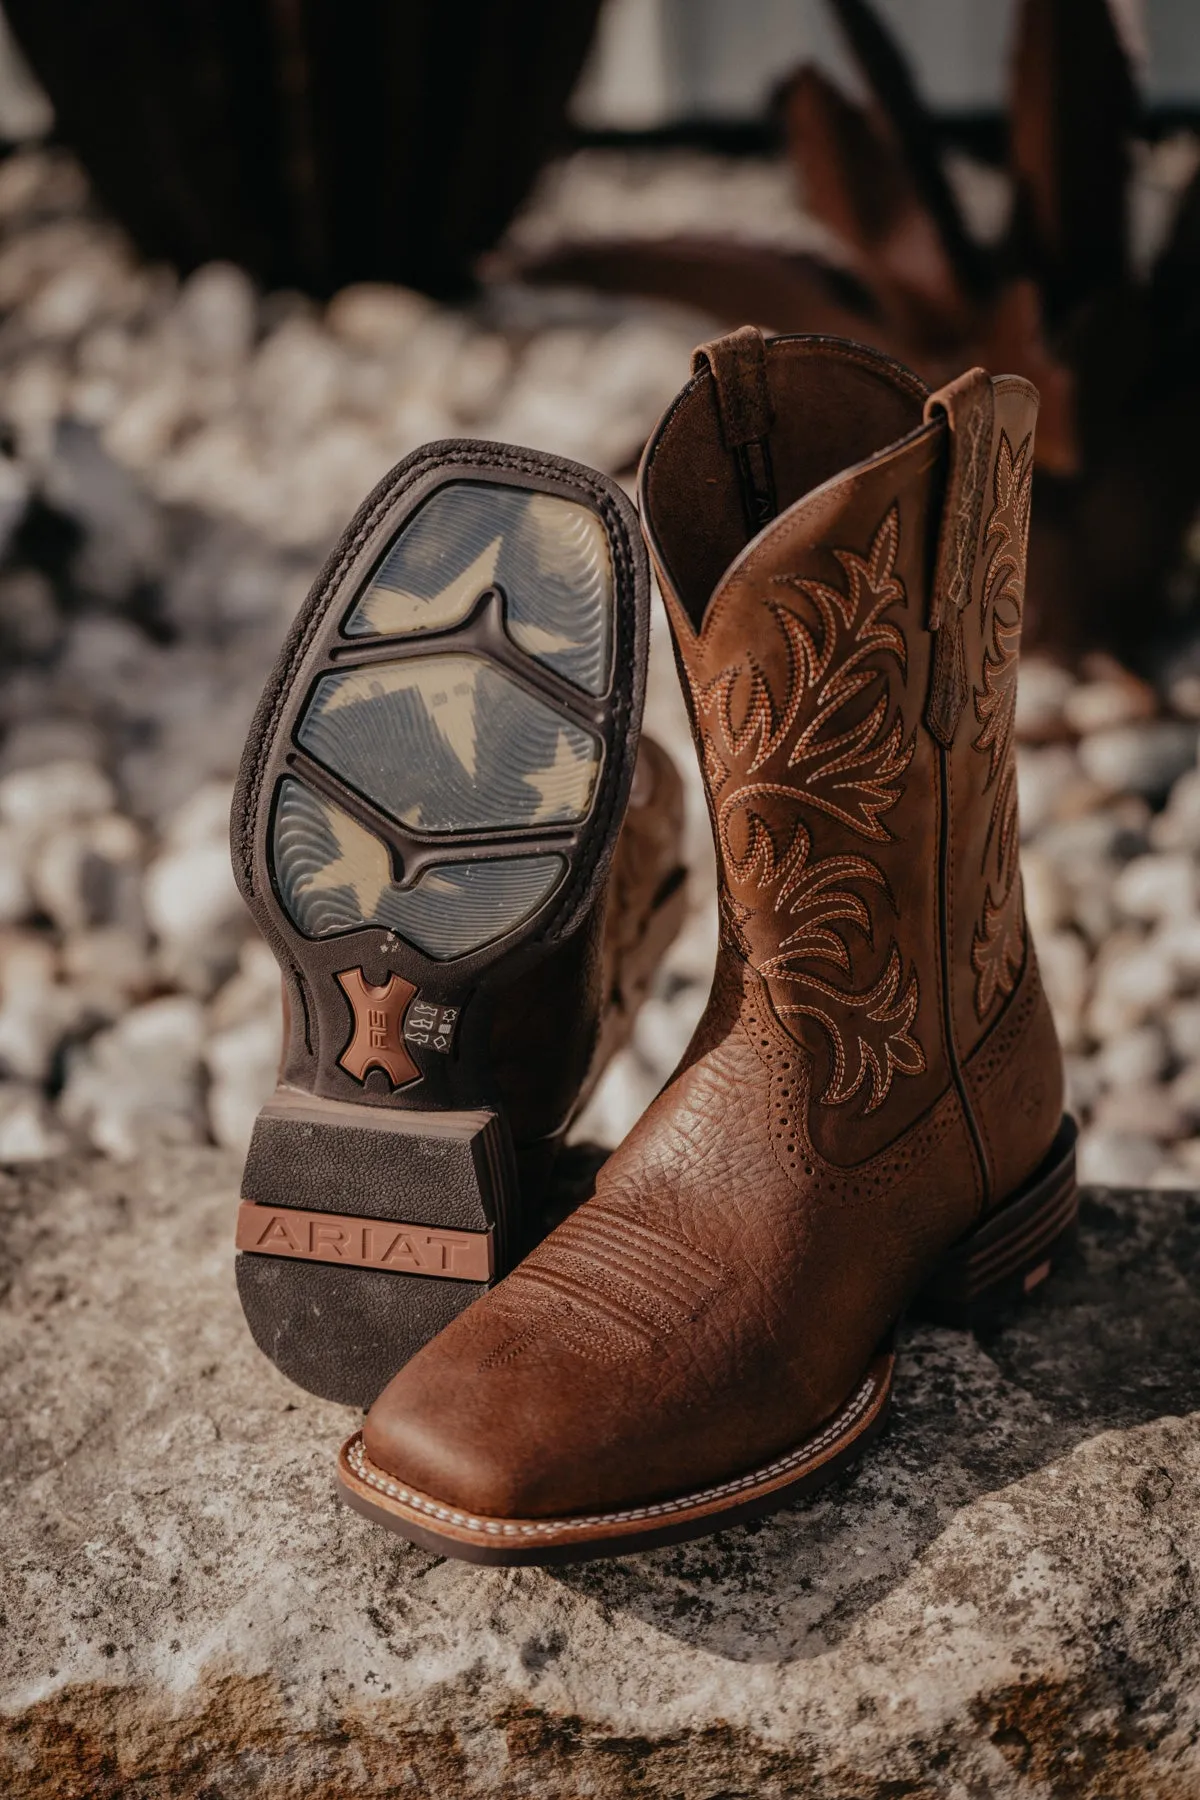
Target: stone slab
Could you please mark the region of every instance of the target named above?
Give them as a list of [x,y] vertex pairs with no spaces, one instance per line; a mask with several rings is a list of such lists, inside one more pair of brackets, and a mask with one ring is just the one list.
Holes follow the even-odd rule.
[[479,1571],[405,1546],[334,1502],[332,1455],[352,1416],[293,1390],[253,1348],[237,1310],[231,1257],[238,1173],[224,1153],[188,1148],[122,1168],[100,1160],[53,1164],[1,1183],[0,1417],[4,1419],[0,1791],[13,1800],[374,1800],[393,1795],[498,1800],[783,1800],[1050,1800],[1189,1800],[1200,1795],[1200,1200],[1190,1193],[1089,1196],[1079,1261],[985,1342],[925,1327],[906,1332],[893,1424],[880,1449],[836,1490],[710,1541],[572,1571]]

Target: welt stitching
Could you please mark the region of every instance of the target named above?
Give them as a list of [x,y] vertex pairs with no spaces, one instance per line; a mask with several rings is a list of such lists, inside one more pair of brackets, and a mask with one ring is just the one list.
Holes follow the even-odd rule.
[[849,1403],[829,1425],[790,1454],[746,1476],[669,1501],[582,1517],[519,1523],[479,1517],[448,1508],[387,1478],[367,1457],[360,1432],[352,1441],[345,1457],[357,1478],[420,1512],[470,1530],[508,1536],[532,1536],[670,1515],[749,1489],[797,1467],[836,1443],[869,1407],[882,1387],[873,1374],[868,1375]]

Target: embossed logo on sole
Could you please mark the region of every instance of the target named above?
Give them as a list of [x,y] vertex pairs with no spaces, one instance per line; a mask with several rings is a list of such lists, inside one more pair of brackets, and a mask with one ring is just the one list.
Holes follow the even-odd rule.
[[354,1018],[354,1031],[349,1043],[339,1058],[339,1063],[356,1081],[363,1082],[371,1068],[382,1068],[394,1089],[420,1079],[420,1071],[405,1045],[403,1032],[405,1013],[417,990],[413,984],[393,973],[385,986],[375,986],[366,982],[362,967],[336,972],[336,978],[350,1002]]
[[235,1246],[241,1251],[387,1270],[398,1273],[483,1282],[490,1279],[493,1271],[493,1243],[491,1231],[473,1232],[285,1208],[270,1208],[243,1199],[239,1207]]

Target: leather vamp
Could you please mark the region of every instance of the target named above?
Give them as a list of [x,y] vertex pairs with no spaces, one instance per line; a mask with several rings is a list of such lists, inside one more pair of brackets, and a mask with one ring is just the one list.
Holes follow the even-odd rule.
[[832,1414],[898,1316],[929,1261],[964,1229],[974,1210],[969,1148],[957,1107],[949,1096],[882,1156],[851,1171],[825,1165],[795,1122],[808,1074],[805,1058],[776,1022],[751,971],[725,970],[740,989],[739,1013],[722,1038],[671,1084],[601,1173],[596,1194],[492,1294],[475,1303],[396,1378],[368,1418],[366,1444],[373,1461],[450,1503],[504,1516],[535,1517],[647,1500],[704,1485],[788,1450]]

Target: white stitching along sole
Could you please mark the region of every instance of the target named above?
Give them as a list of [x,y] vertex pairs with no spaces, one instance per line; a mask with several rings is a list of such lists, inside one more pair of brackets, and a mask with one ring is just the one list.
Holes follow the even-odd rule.
[[[426,1520],[466,1536],[438,1537],[438,1546],[452,1555],[473,1542],[497,1550],[497,1561],[503,1558],[503,1544],[551,1547],[574,1540],[578,1556],[587,1556],[590,1546],[580,1542],[580,1534],[595,1533],[597,1546],[632,1527],[647,1526],[647,1545],[654,1540],[656,1523],[680,1522],[688,1513],[697,1514],[711,1531],[712,1509],[731,1511],[731,1525],[754,1498],[778,1493],[778,1503],[783,1505],[790,1489],[785,1477],[818,1476],[823,1465],[866,1434],[869,1426],[880,1423],[891,1389],[894,1358],[887,1354],[874,1360],[865,1378],[837,1414],[816,1434],[787,1455],[735,1479],[668,1500],[610,1512],[531,1520],[506,1519],[476,1515],[453,1507],[403,1485],[372,1463],[365,1450],[361,1430],[348,1439],[339,1458],[339,1481],[344,1501],[367,1500],[373,1516],[404,1534],[407,1514],[416,1528]],[[643,1546],[640,1535],[625,1545],[630,1552]],[[371,1492],[383,1496],[383,1505],[371,1502]]]

